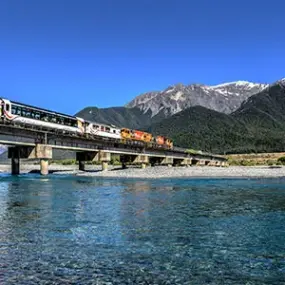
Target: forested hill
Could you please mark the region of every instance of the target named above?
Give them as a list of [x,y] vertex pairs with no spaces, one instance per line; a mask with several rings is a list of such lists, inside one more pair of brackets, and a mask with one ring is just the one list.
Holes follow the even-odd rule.
[[272,85],[258,94],[254,95],[244,102],[240,108],[235,112],[229,115],[224,114],[201,107],[193,107],[185,110],[169,118],[150,126],[149,131],[158,134],[163,134],[172,137],[176,144],[185,147],[189,147],[219,153],[235,153],[258,152],[264,152],[285,151],[285,81],[282,80]]
[[90,107],[86,108],[77,114],[77,115],[89,120],[103,123],[112,124],[122,127],[147,130],[153,133],[168,136],[174,140],[175,145],[190,148],[218,153],[272,152],[285,151],[285,78],[269,86],[258,93],[250,97],[242,103],[241,107],[233,113],[229,114],[222,113],[199,106],[190,107],[167,118],[156,116],[152,117],[150,112],[145,113],[137,108],[130,108],[120,107],[101,109]]
[[137,108],[116,107],[104,108],[100,109],[96,107],[87,107],[82,110],[75,115],[81,117],[87,120],[104,124],[112,124],[119,127],[125,127],[133,129],[141,128],[151,125],[151,120],[150,113],[145,113]]

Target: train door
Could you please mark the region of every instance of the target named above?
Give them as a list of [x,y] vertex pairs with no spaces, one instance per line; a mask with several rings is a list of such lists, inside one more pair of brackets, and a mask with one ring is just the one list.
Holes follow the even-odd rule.
[[85,132],[85,124],[83,119],[79,118],[77,118],[77,122],[78,128],[80,133],[84,134]]
[[11,102],[8,100],[2,99],[1,102],[1,116],[2,118],[6,118],[11,120],[13,116],[12,117],[11,110]]

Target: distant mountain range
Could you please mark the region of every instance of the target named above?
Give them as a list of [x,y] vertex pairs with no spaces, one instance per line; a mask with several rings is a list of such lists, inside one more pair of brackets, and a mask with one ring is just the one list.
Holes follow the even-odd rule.
[[214,86],[209,86],[198,84],[194,84],[186,86],[182,84],[171,86],[164,90],[163,91],[151,92],[140,95],[135,98],[125,106],[130,108],[137,107],[145,113],[150,111],[151,117],[160,116],[160,118],[162,113],[164,117],[168,117],[173,115],[190,107],[197,106],[201,106],[220,112],[228,114],[239,108],[242,102],[251,96],[265,89],[269,85],[265,84],[252,83],[245,81],[238,81],[236,82],[226,83]]
[[169,87],[163,91],[146,93],[138,96],[124,107],[119,107],[100,109],[93,107],[88,107],[76,114],[86,119],[104,123],[110,123],[121,127],[138,128],[149,131],[155,134],[161,134],[171,137],[178,146],[203,150],[212,152],[221,153],[263,152],[276,151],[285,151],[285,78],[270,85],[240,81],[211,86],[196,84],[186,86],[179,84]]
[[[75,115],[88,120],[124,127],[144,130],[156,134],[168,136],[174,140],[175,145],[189,148],[223,154],[228,153],[271,152],[285,151],[285,78],[269,85],[240,81],[211,86],[196,84],[185,86],[181,84],[173,85],[162,91],[145,93],[136,97],[124,107],[99,108],[95,107],[86,107]],[[73,157],[73,155],[64,153],[54,153],[58,158]],[[0,146],[0,154],[6,151],[6,147]],[[3,153],[0,159],[6,159],[7,154]]]
[[176,143],[181,146],[196,148],[212,152],[221,153],[237,153],[260,152],[276,152],[285,150],[285,80],[280,80],[244,101],[238,110],[230,114],[225,114],[199,106],[188,108],[166,119],[151,125],[148,130],[153,133],[167,135],[173,138]]
[[173,85],[162,91],[155,91],[142,94],[136,97],[130,102],[123,107],[112,107],[108,108],[86,107],[75,115],[89,120],[109,124],[113,124],[120,127],[137,128],[145,128],[184,110],[196,106],[202,106],[209,109],[228,114],[238,109],[244,101],[254,94],[259,93],[270,85],[243,81],[225,83],[214,86],[208,86],[200,84],[185,85],[181,84]]

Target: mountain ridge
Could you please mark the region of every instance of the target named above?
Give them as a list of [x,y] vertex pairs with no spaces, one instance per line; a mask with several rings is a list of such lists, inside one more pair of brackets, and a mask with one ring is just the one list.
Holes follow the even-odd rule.
[[263,90],[269,86],[268,84],[254,83],[246,81],[237,81],[235,82],[228,82],[212,86],[208,86],[203,84],[198,84],[184,85],[180,83],[178,84],[168,86],[165,90],[149,92],[140,94],[124,106],[131,109],[135,107],[144,112],[150,112],[152,117],[160,116],[164,115],[165,118],[173,115],[190,107],[197,106],[197,105],[228,114],[239,108],[242,102],[251,96]]
[[191,107],[150,126],[149,131],[155,134],[161,134],[171,137],[177,145],[184,147],[191,147],[207,151],[219,153],[240,153],[285,151],[285,80],[283,79],[272,84],[259,93],[252,96],[243,102],[239,109],[230,114],[224,114],[201,106]]

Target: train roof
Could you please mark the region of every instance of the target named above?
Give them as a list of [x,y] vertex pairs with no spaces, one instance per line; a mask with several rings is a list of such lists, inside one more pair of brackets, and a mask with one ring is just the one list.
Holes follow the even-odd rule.
[[[62,116],[67,118],[76,120],[78,118],[75,116],[73,116],[50,110],[43,108],[38,107],[27,104],[22,103],[20,102],[14,101],[4,98],[1,99],[5,99],[9,101],[13,104],[14,104],[25,107],[33,109],[39,111],[43,111],[51,114],[56,115]],[[86,120],[82,118],[84,121],[89,123],[101,125],[110,127],[120,129],[120,128],[112,124],[108,124],[96,122],[88,120]]]
[[36,107],[31,105],[25,104],[19,102],[8,100],[13,104],[14,104],[29,108],[34,109],[38,111],[43,111],[54,115],[58,115],[63,116],[70,119],[75,119],[76,121],[76,116],[72,116],[67,114],[62,114],[64,113],[57,112],[42,108]]
[[88,123],[93,124],[99,125],[106,126],[118,129],[122,129],[121,128],[112,124],[101,123],[88,120],[83,120]]

